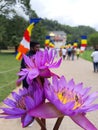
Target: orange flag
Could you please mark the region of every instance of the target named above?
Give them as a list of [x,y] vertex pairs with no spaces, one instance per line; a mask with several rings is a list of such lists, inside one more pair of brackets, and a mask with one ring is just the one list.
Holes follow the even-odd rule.
[[21,60],[22,59],[22,55],[27,53],[30,49],[30,42],[31,32],[34,27],[34,25],[40,21],[42,19],[40,18],[36,18],[34,19],[30,19],[30,24],[25,31],[22,39],[18,48],[18,52],[16,56],[17,61],[18,60]]

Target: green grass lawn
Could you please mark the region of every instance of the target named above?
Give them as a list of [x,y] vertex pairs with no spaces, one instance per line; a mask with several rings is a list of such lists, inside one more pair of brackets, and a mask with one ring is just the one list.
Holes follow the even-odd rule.
[[16,81],[18,77],[17,74],[18,70],[19,72],[20,65],[20,61],[18,61],[15,59],[15,55],[12,53],[0,53],[0,102],[8,96],[11,91],[12,93],[12,90],[16,88]]
[[91,50],[87,50],[83,52],[80,56],[80,57],[84,59],[92,62],[91,53],[93,52]]

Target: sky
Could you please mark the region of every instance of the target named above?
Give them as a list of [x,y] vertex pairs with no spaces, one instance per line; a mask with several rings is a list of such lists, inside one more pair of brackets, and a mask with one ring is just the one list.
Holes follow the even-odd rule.
[[30,4],[31,4],[32,9],[36,11],[37,15],[42,18],[45,18],[53,20],[57,20],[59,23],[68,25],[73,26],[83,25],[90,26],[96,29],[97,31],[98,29],[98,0],[31,0]]

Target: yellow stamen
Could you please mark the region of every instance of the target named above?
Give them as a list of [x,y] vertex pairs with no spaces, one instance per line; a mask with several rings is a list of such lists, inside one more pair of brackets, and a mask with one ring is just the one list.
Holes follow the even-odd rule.
[[74,100],[76,101],[73,109],[75,109],[81,106],[80,102],[79,104],[79,99],[77,95],[75,95]]
[[62,93],[63,92],[59,92],[57,95],[60,100],[61,102],[63,98]]
[[74,97],[68,98],[67,95],[65,97],[64,92],[58,92],[57,95],[58,99],[64,104],[66,104],[66,103],[71,101],[75,101],[75,106],[74,104],[73,110],[81,106],[80,101],[79,103],[79,98],[76,94]]
[[78,102],[75,102],[75,106],[74,106],[73,110],[81,106],[82,105]]
[[67,100],[65,96],[64,97],[62,92],[59,92],[57,95],[58,99],[64,104],[68,101]]

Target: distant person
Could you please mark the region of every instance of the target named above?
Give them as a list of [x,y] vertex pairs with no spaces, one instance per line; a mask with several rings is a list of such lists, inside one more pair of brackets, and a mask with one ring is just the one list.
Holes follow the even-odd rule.
[[98,48],[97,48],[92,52],[91,56],[93,60],[93,64],[94,72],[98,72]]
[[70,60],[72,51],[72,48],[70,46],[67,50],[67,60]]
[[[27,54],[28,57],[30,57],[34,55],[34,53],[35,55],[38,50],[39,52],[40,47],[40,43],[39,42],[31,41],[30,44],[30,50]],[[29,86],[26,80],[26,79],[27,78],[23,79],[22,85],[24,88],[28,88]],[[20,70],[27,67],[26,66],[24,59],[22,59],[21,64]],[[19,84],[21,83],[17,83],[17,86],[21,85]]]
[[74,47],[72,47],[71,53],[71,57],[73,61],[75,56],[75,52],[76,52]]
[[78,47],[76,50],[76,55],[77,59],[79,59],[80,53],[80,49]]
[[62,51],[63,60],[65,60],[66,55],[67,51],[66,48],[63,48]]

